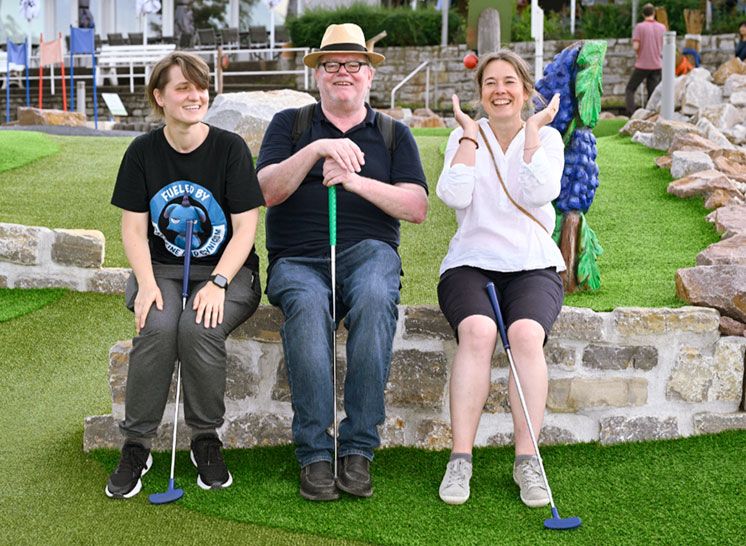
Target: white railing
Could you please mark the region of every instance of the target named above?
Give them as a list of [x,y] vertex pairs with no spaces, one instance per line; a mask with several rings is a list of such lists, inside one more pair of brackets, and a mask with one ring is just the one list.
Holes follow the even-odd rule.
[[[128,73],[124,76],[129,79],[130,92],[134,92],[134,77],[143,77],[146,84],[151,69],[160,57],[156,58],[146,55],[127,57],[119,55],[111,55],[112,51],[121,46],[113,46],[96,53],[96,81],[102,84],[105,77],[115,85],[119,85],[113,70],[118,66],[128,67]],[[219,68],[218,58],[221,53],[217,50],[189,50],[193,53],[206,58],[213,63],[213,69],[210,74],[216,93],[223,87],[219,78],[247,76],[303,74],[305,91],[309,89],[310,69],[304,65],[303,69],[289,70],[267,70],[245,71],[230,70],[230,66],[225,70]],[[279,54],[287,52],[301,52],[305,55],[309,52],[310,48],[267,48],[265,49],[232,49],[222,51],[222,55],[241,60],[264,59],[272,59]],[[29,60],[29,81],[39,81],[39,55],[30,55]],[[91,54],[75,54],[73,57],[76,68],[82,66],[91,67]],[[58,67],[53,67],[51,73],[45,66],[43,79],[58,78]],[[12,78],[16,84],[20,80],[25,86],[25,73],[13,70]],[[69,51],[63,57],[65,61],[65,75],[69,80]],[[92,74],[75,74],[75,80],[91,80]],[[3,85],[6,64],[3,56],[2,65]],[[134,69],[143,69],[142,73],[136,73]],[[173,45],[169,50],[163,49],[164,54],[173,49]],[[56,94],[52,83],[52,95]],[[125,46],[130,49],[140,46]]]
[[408,75],[398,84],[391,90],[391,100],[390,105],[391,109],[395,108],[395,96],[397,91],[406,83],[415,76],[418,72],[424,68],[426,68],[425,106],[425,109],[429,108],[430,82],[430,59],[423,62]]

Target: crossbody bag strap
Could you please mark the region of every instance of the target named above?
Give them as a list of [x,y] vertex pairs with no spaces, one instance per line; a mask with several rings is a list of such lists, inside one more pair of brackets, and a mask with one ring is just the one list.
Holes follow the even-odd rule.
[[549,233],[546,227],[535,217],[523,207],[514,200],[510,194],[504,182],[500,172],[491,147],[487,138],[480,124],[479,130],[493,164],[501,186],[502,187],[511,203],[520,211],[540,226],[545,232]]

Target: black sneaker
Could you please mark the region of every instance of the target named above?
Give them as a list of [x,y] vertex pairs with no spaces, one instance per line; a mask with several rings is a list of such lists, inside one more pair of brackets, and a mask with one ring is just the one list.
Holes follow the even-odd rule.
[[141,476],[148,472],[152,465],[153,460],[149,450],[137,443],[125,443],[122,449],[120,460],[118,466],[110,476],[107,483],[105,490],[106,495],[110,498],[127,499],[134,497],[142,488]]
[[320,501],[328,501],[338,499],[340,495],[335,485],[334,475],[332,469],[332,465],[330,461],[320,461],[306,465],[302,468],[300,478],[300,495],[307,500]]
[[192,440],[190,453],[191,461],[198,470],[197,484],[204,490],[227,488],[233,483],[232,477],[225,464],[222,454],[221,449],[223,445],[216,435],[212,434],[204,434],[198,436]]
[[349,455],[339,459],[338,464],[338,474],[337,487],[343,491],[355,496],[362,497],[370,497],[373,493],[369,468],[370,462],[364,457],[360,455]]

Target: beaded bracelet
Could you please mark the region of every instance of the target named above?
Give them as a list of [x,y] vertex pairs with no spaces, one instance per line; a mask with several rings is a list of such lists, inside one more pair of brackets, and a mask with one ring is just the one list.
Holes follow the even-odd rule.
[[459,139],[458,144],[460,145],[462,141],[466,140],[472,142],[476,147],[477,150],[479,147],[477,140],[471,137],[465,136],[463,136]]

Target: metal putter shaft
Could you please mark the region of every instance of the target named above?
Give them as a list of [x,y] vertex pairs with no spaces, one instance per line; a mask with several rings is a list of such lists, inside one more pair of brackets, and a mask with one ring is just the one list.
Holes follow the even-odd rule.
[[542,478],[547,491],[551,507],[552,517],[544,520],[545,528],[556,530],[574,529],[581,525],[581,518],[575,517],[561,518],[556,507],[548,481],[535,434],[533,428],[517,371],[512,355],[497,297],[494,284],[489,281],[486,288],[496,319],[499,333],[509,361],[511,371],[532,442],[539,464]]
[[333,392],[332,396],[333,416],[333,430],[334,452],[333,470],[335,481],[338,476],[338,430],[337,403],[336,399],[337,393],[336,339],[336,207],[336,186],[329,186],[328,191],[329,225],[330,253],[331,279],[332,339],[332,376]]
[[[151,494],[148,498],[152,504],[164,504],[176,501],[182,497],[184,493],[183,489],[174,487],[175,464],[178,420],[181,380],[180,371],[181,363],[178,359],[176,364],[177,378],[173,430],[171,462],[169,482],[167,492]],[[195,220],[187,220],[187,226],[184,256],[184,268],[182,286],[182,312],[185,308],[189,295],[189,282],[191,255],[192,239]],[[184,202],[188,203],[188,199],[185,195]]]

